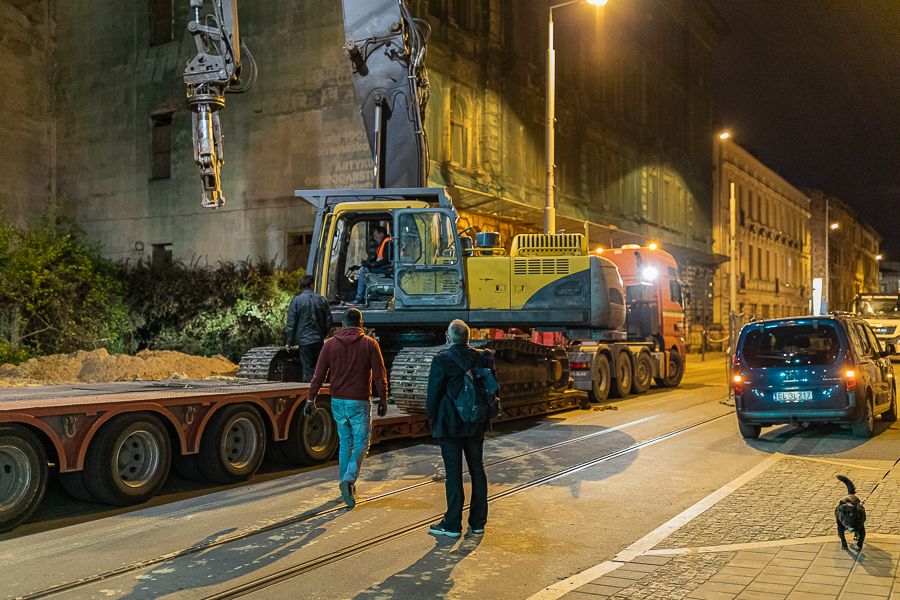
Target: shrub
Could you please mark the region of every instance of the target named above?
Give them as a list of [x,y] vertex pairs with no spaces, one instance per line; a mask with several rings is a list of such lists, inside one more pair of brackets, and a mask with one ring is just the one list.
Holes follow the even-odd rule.
[[196,355],[221,354],[236,363],[250,347],[283,344],[288,305],[299,285],[303,271],[287,272],[275,267],[274,261],[255,265],[248,261],[238,263],[223,262],[215,269],[196,261],[186,264],[172,261],[154,265],[149,260],[122,267],[121,275],[126,287],[125,297],[128,304],[135,336],[134,344],[137,349],[175,350]]
[[[28,356],[71,352],[78,349],[105,347],[114,350],[121,346],[123,334],[127,334],[130,328],[126,308],[121,299],[122,286],[117,277],[117,266],[101,256],[100,245],[88,242],[83,230],[71,220],[61,216],[62,201],[52,200],[39,223],[27,229],[18,228],[0,212],[0,311],[8,325],[6,344],[0,351],[17,362]],[[16,332],[15,338],[8,332]]]

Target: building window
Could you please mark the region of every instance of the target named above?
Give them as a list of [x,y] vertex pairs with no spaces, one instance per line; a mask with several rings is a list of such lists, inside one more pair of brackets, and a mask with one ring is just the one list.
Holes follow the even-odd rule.
[[295,271],[299,269],[306,269],[311,249],[313,234],[309,232],[302,233],[287,233],[287,271]]
[[167,112],[151,115],[151,155],[150,176],[151,180],[171,178],[171,135],[173,112]]
[[173,34],[174,29],[173,8],[173,0],[149,0],[149,42],[150,46],[154,46],[169,43],[174,39]]
[[469,165],[470,159],[470,127],[468,109],[465,100],[459,92],[454,90],[451,96],[451,161],[456,164],[464,167]]
[[456,25],[467,31],[472,31],[474,28],[474,8],[475,0],[449,0],[450,4],[452,18]]

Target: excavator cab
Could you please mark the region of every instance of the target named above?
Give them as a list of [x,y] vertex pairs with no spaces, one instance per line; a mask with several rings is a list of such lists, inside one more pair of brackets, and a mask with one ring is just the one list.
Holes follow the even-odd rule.
[[315,290],[335,305],[352,301],[357,293],[359,266],[366,259],[373,260],[377,251],[372,233],[376,226],[384,227],[393,239],[391,267],[367,278],[366,297],[368,307],[373,310],[409,307],[444,307],[456,309],[465,308],[465,290],[459,238],[455,226],[457,215],[442,189],[419,189],[393,190],[372,190],[297,191],[296,195],[312,203],[317,209],[314,243],[307,270],[315,276]]

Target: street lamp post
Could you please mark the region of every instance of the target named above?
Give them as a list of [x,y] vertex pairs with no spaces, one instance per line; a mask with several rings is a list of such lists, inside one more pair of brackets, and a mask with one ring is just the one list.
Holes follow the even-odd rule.
[[824,304],[825,310],[821,312],[826,315],[830,307],[830,291],[829,274],[830,268],[829,263],[830,259],[829,252],[829,245],[830,231],[838,229],[839,223],[830,223],[829,214],[829,198],[826,196],[825,209],[825,217],[826,231],[824,248],[825,250],[825,263],[824,292]]
[[547,66],[546,132],[546,194],[544,214],[544,234],[552,234],[556,232],[555,215],[555,138],[555,58],[553,20],[553,9],[585,1],[590,4],[597,6],[604,6],[608,0],[572,0],[560,4],[554,5],[549,8],[549,18]]

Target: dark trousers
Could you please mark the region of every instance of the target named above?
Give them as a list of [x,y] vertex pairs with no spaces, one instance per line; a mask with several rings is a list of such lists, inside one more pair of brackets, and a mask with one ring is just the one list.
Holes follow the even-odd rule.
[[303,370],[303,382],[307,383],[311,382],[314,376],[316,365],[324,343],[320,341],[314,344],[304,345],[299,345],[299,353]]
[[447,504],[447,510],[442,521],[445,528],[451,531],[462,531],[462,512],[465,499],[462,474],[462,459],[464,455],[471,480],[471,497],[468,524],[474,529],[483,529],[486,523],[488,511],[487,490],[487,481],[483,461],[483,452],[484,436],[479,436],[456,438],[440,438],[439,442],[446,473],[445,483]]

